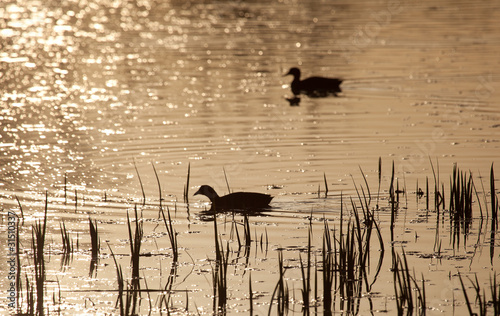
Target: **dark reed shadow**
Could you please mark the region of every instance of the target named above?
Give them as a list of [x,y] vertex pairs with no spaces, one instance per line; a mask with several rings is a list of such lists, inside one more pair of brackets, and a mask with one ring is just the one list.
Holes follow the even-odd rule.
[[[44,299],[46,275],[45,264],[44,251],[47,223],[48,199],[48,194],[46,191],[45,198],[45,205],[43,221],[38,220],[32,227],[32,241],[31,246],[33,254],[33,261],[35,284],[33,289],[28,282],[28,278],[26,276],[27,288],[30,292],[28,295],[28,302],[32,304],[36,304],[36,309],[28,308],[37,315],[45,315],[44,303]],[[35,299],[33,291],[36,287],[36,301]]]
[[453,249],[460,247],[461,234],[463,235],[464,241],[464,246],[466,245],[467,237],[469,234],[469,229],[472,222],[473,187],[474,187],[472,176],[470,172],[468,174],[460,171],[456,164],[454,163],[452,175],[450,181],[450,198],[449,202],[450,222],[450,238],[452,242]]
[[140,262],[140,252],[142,244],[143,234],[143,220],[138,218],[137,206],[134,207],[135,223],[135,229],[133,234],[132,231],[132,224],[127,211],[127,222],[129,238],[130,249],[131,257],[131,266],[132,272],[130,288],[131,293],[132,297],[132,301],[131,312],[134,313],[137,307],[138,294],[140,293],[140,278],[139,274]]
[[214,233],[215,251],[216,257],[215,264],[212,268],[213,299],[213,315],[226,315],[227,309],[227,288],[228,290],[227,281],[227,271],[229,263],[229,256],[230,252],[229,245],[229,240],[226,244],[226,250],[225,250],[218,232],[217,222],[214,216]]
[[118,291],[117,300],[115,304],[115,308],[119,308],[120,316],[138,315],[135,311],[138,295],[140,290],[134,288],[132,284],[126,281],[123,275],[122,267],[118,264],[115,256],[111,248],[108,243],[108,247],[111,253],[114,262],[117,275]]
[[498,228],[498,216],[499,204],[495,189],[495,180],[493,164],[492,163],[490,173],[490,185],[491,207],[491,218],[490,241],[490,261],[492,265],[493,263],[494,254],[495,248],[495,235]]
[[60,224],[60,228],[62,243],[62,251],[61,268],[62,268],[69,265],[73,258],[74,246],[74,242],[66,228],[64,221],[64,220]]
[[[172,298],[173,286],[177,275],[177,271],[179,254],[179,248],[177,238],[178,233],[176,231],[173,226],[173,222],[171,218],[170,210],[167,205],[167,210],[168,220],[165,216],[165,213],[163,209],[160,210],[162,215],[163,220],[171,246],[172,252],[172,262],[170,266],[169,277],[168,275],[167,283],[165,284],[163,293],[160,298],[160,311],[164,305],[168,312],[172,303]],[[186,307],[186,312],[188,305],[188,298],[187,296]]]
[[[311,285],[311,269],[312,265],[311,258],[311,252],[312,248],[311,244],[312,232],[312,223],[310,219],[308,230],[308,242],[306,252],[307,256],[306,257],[306,267],[299,252],[299,259],[301,275],[302,285],[301,293],[302,295],[302,310],[304,315],[309,315],[310,306],[311,300],[310,301]],[[312,219],[312,213],[310,218]]]
[[[497,283],[496,274],[493,274],[493,278],[490,277],[489,289],[490,295],[490,299],[487,299],[486,291],[483,288],[482,290],[480,285],[476,273],[475,276],[475,280],[474,281],[468,278],[474,290],[475,298],[473,303],[469,297],[469,292],[466,287],[463,281],[462,275],[458,272],[459,279],[461,284],[462,290],[467,308],[470,315],[479,315],[483,316],[488,315],[488,311],[493,311],[493,315],[500,315],[500,283]],[[476,306],[479,310],[478,312],[474,312],[473,307]]]
[[287,283],[284,276],[285,274],[285,268],[284,266],[282,250],[279,250],[278,255],[278,269],[279,277],[276,285],[273,291],[269,305],[268,316],[272,315],[273,302],[276,300],[276,315],[287,315],[289,310],[289,302],[290,300],[288,284]]
[[421,286],[417,281],[414,274],[410,276],[410,271],[408,266],[408,262],[404,250],[402,250],[402,256],[400,257],[393,248],[393,265],[392,269],[394,282],[394,286],[396,306],[398,315],[413,315],[414,312],[418,315],[426,315],[427,308],[426,304],[425,285],[424,278],[422,274]]
[[167,205],[167,209],[168,221],[165,215],[165,213],[163,209],[161,209],[161,213],[164,224],[167,231],[167,235],[168,235],[172,250],[172,254],[173,262],[174,265],[178,262],[179,250],[177,239],[178,234],[173,227],[173,222],[171,218],[170,210],[169,209]]

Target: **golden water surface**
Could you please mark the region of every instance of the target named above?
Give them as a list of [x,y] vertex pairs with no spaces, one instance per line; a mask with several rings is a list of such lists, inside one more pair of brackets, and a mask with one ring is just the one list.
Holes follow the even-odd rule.
[[[140,270],[149,289],[164,289],[171,263],[170,246],[162,220],[157,220],[160,201],[171,210],[180,248],[180,262],[174,284],[171,311],[182,314],[212,314],[212,274],[214,254],[213,222],[204,222],[198,213],[208,207],[206,198],[192,195],[201,184],[211,184],[221,195],[233,191],[254,191],[275,195],[268,216],[250,217],[252,236],[268,236],[267,248],[253,245],[250,260],[238,253],[229,218],[220,218],[220,234],[233,246],[229,274],[228,312],[248,313],[249,271],[254,294],[255,315],[266,314],[277,279],[277,250],[283,249],[292,304],[290,314],[302,314],[300,259],[307,244],[308,216],[313,216],[313,243],[319,256],[324,218],[338,228],[343,194],[343,209],[352,217],[350,196],[357,200],[356,188],[367,183],[373,196],[377,193],[379,157],[382,163],[380,208],[376,217],[385,234],[390,222],[388,195],[393,161],[399,186],[406,188],[397,220],[395,242],[385,235],[386,257],[374,287],[361,298],[357,314],[395,313],[393,276],[388,249],[393,245],[399,253],[404,247],[418,280],[426,280],[428,314],[467,312],[457,272],[473,277],[475,272],[486,289],[498,263],[498,235],[495,256],[490,260],[485,224],[479,221],[479,203],[489,199],[489,168],[500,164],[500,1],[321,1],[132,1],[120,0],[54,1],[20,0],[0,3],[0,196],[6,228],[8,210],[19,214],[22,206],[25,223],[20,228],[22,247],[22,274],[31,275],[31,225],[43,215],[46,191],[48,196],[47,293],[61,293],[56,303],[47,295],[47,309],[64,313],[120,313],[113,307],[117,297],[116,272],[106,240],[119,259],[127,276],[130,258],[126,214],[137,205],[143,213],[145,237]],[[443,221],[436,235],[436,212],[428,213],[424,200],[417,200],[416,188],[425,189],[426,176],[433,195],[436,170],[447,192],[454,163],[462,170],[472,172],[478,194],[474,196],[474,227],[459,248],[452,245],[449,221]],[[343,78],[342,91],[338,97],[312,98],[302,95],[299,106],[289,106],[291,77],[283,77],[290,67],[301,67],[303,77],[316,76]],[[102,258],[94,276],[89,276],[88,216],[99,221]],[[79,248],[68,268],[60,268],[60,221],[64,220]],[[150,309],[147,295],[142,294],[141,314]],[[154,293],[151,301],[153,314],[161,312]],[[443,256],[435,256],[436,240],[441,240]],[[189,167],[188,204],[183,198]],[[2,252],[7,253],[5,234],[1,234]],[[373,278],[378,253],[374,253],[371,271]],[[1,276],[2,292],[7,286],[7,277]],[[324,198],[325,180],[329,188],[328,198]],[[337,305],[334,310],[339,313],[346,309]],[[148,205],[142,206],[143,191]]]

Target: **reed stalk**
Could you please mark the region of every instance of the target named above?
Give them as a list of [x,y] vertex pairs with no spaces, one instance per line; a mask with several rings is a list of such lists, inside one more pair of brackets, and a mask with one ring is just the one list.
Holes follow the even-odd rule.
[[[473,282],[469,277],[469,280],[474,290],[475,298],[474,303],[470,300],[468,291],[466,288],[460,273],[458,273],[459,279],[461,284],[462,290],[466,304],[468,310],[470,315],[479,315],[484,316],[488,314],[488,310],[493,310],[493,315],[500,315],[500,298],[499,294],[500,290],[500,283],[499,285],[496,280],[496,276],[494,273],[493,280],[490,276],[490,292],[491,296],[490,300],[487,299],[485,290],[481,288],[476,274]],[[480,310],[477,312],[473,312],[473,306],[477,306]]]
[[328,223],[325,218],[324,223],[324,230],[322,244],[322,269],[323,291],[323,315],[332,315],[332,296],[333,284],[335,272],[335,254],[332,250],[332,242],[329,228]]
[[214,214],[214,235],[216,258],[215,263],[215,267],[212,268],[213,294],[213,314],[216,315],[221,314],[225,315],[227,310],[227,270],[229,262],[229,255],[230,251],[229,246],[229,242],[227,242],[225,251],[219,236],[217,227],[216,214]]
[[429,210],[429,185],[428,178],[426,175],[426,190],[425,194],[426,198],[426,210]]
[[[143,222],[138,217],[137,206],[134,207],[135,221],[135,229],[133,234],[132,231],[132,227],[128,212],[127,213],[127,222],[129,238],[130,250],[131,255],[132,281],[131,283],[133,291],[140,291],[140,278],[139,274],[140,262],[140,251],[142,243],[143,233]],[[135,309],[135,305],[134,303],[133,309]]]
[[249,315],[252,316],[253,316],[253,295],[252,284],[251,271],[249,274]]
[[190,163],[188,163],[187,177],[185,189],[184,187],[184,203],[189,203],[189,192],[190,174]]
[[133,162],[135,170],[137,175],[141,190],[143,199],[143,201],[142,205],[144,206],[146,203],[146,197],[142,180],[136,164],[135,160],[134,158]]
[[[114,262],[117,275],[118,291],[117,301],[115,305],[115,309],[118,306],[120,312],[120,316],[138,315],[135,310],[137,303],[137,298],[139,290],[134,288],[127,282],[125,282],[121,265],[118,264],[114,253],[108,243],[108,249],[109,247]],[[127,283],[127,287],[125,290],[125,283]],[[125,292],[125,302],[123,298]]]
[[495,250],[495,238],[496,232],[498,228],[498,216],[499,204],[495,189],[495,180],[493,164],[492,163],[490,173],[490,185],[491,207],[491,218],[490,241],[490,263],[493,265],[494,254]]
[[158,187],[159,195],[159,212],[158,217],[163,210],[162,204],[163,200],[161,184],[159,177],[159,176],[156,169],[154,164],[152,162],[152,167],[156,178]]
[[366,189],[367,187],[368,197],[368,204],[370,204],[371,200],[371,195],[369,186],[365,175],[361,167],[361,166],[358,165],[359,169],[364,181],[365,185]]
[[65,171],[64,178],[64,199],[65,201],[64,203],[66,206],[67,202],[67,174]]
[[326,173],[324,173],[324,177],[325,191],[325,198],[327,198],[328,193],[329,189],[328,191],[328,185],[326,177]]
[[173,227],[171,216],[168,206],[167,205],[167,209],[168,221],[162,208],[161,212],[164,224],[167,230],[167,234],[171,245],[172,251],[173,264],[177,264],[179,255],[179,250],[177,238],[177,233]]
[[74,244],[72,239],[69,233],[66,228],[64,221],[63,220],[61,224],[60,222],[60,227],[62,243],[63,247],[62,252],[63,250],[63,254],[61,262],[61,266],[69,264],[69,263],[72,259],[73,252],[74,248]]
[[378,164],[378,182],[377,197],[376,208],[378,211],[379,207],[379,203],[380,191],[381,186],[382,170],[382,161],[381,157],[379,157]]
[[277,283],[272,294],[268,312],[268,316],[270,316],[272,310],[274,299],[276,299],[277,312],[276,310],[277,315],[287,315],[289,308],[289,301],[290,299],[288,286],[284,276],[285,272],[285,268],[284,267],[282,250],[279,250],[278,255],[278,266],[279,278]]
[[472,215],[473,191],[474,185],[472,179],[472,175],[469,171],[469,175],[460,171],[456,164],[453,167],[453,172],[450,181],[450,196],[449,205],[451,226],[450,237],[452,240],[453,247],[459,247],[461,234],[464,236],[464,245],[468,235],[470,226],[472,221]]
[[[19,223],[19,219],[16,215],[16,237],[15,235],[16,241],[16,274],[16,293],[19,293],[19,296],[16,301],[16,309],[18,312],[18,314],[20,314],[21,308],[22,292],[22,288],[21,271],[22,270],[20,258],[20,248]],[[28,288],[27,291],[28,293]]]
[[311,247],[312,223],[310,223],[308,230],[308,238],[307,253],[306,268],[299,253],[299,259],[301,271],[302,281],[302,287],[301,291],[303,304],[302,310],[304,315],[309,315],[310,301],[311,286],[310,281],[311,265],[312,267],[311,260]]
[[391,211],[390,230],[391,232],[391,242],[395,241],[394,240],[394,226],[396,214],[395,196],[394,183],[395,170],[394,167],[394,160],[392,163],[391,180],[389,190],[390,199]]
[[22,225],[24,225],[24,214],[22,205],[17,195],[15,195],[16,200],[18,204],[20,210],[22,222]]
[[228,194],[231,193],[230,187],[228,181],[225,169],[223,166],[223,172],[224,176],[228,191]]
[[495,189],[495,179],[494,172],[493,163],[492,163],[490,171],[490,188],[491,206],[492,228],[492,230],[496,230],[498,227],[498,213],[499,205],[498,200]]
[[44,288],[46,277],[45,270],[44,247],[45,243],[47,222],[48,200],[48,192],[46,192],[45,197],[45,205],[44,216],[43,221],[37,221],[32,227],[32,242],[31,246],[33,253],[33,259],[35,274],[36,300],[36,314],[42,316],[45,314],[44,305]]
[[89,275],[92,276],[94,272],[99,258],[100,246],[100,240],[98,232],[97,220],[92,220],[89,215],[89,228],[91,240],[91,255],[90,270]]
[[[427,308],[426,303],[425,284],[423,275],[422,274],[421,287],[415,277],[415,272],[411,276],[410,273],[407,258],[404,249],[401,257],[393,251],[393,269],[392,267],[394,282],[394,288],[396,299],[397,315],[403,315],[406,308],[406,315],[411,315],[415,312],[419,315],[426,315]],[[416,297],[413,297],[414,293]]]
[[225,315],[227,310],[227,274],[229,255],[230,251],[229,246],[229,242],[227,242],[226,247],[226,251],[224,251],[224,247],[221,243],[218,248],[220,252],[217,257],[221,259],[215,261],[215,266],[212,270],[213,289],[214,309],[214,315],[220,314]]

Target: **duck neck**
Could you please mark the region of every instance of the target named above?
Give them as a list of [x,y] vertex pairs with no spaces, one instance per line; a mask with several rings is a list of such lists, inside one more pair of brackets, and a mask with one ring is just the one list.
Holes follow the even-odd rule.
[[296,95],[300,94],[300,74],[294,74],[294,76],[293,80],[291,84],[291,89],[294,95]]
[[213,202],[218,199],[219,199],[219,195],[214,191],[212,192],[210,192],[209,195],[206,196]]

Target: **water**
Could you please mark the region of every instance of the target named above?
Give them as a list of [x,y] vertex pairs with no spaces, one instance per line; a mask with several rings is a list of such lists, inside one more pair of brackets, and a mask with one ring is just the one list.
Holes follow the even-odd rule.
[[[313,212],[316,247],[320,247],[323,215],[338,225],[341,194],[355,197],[355,185],[364,184],[360,166],[374,195],[378,184],[378,158],[382,157],[382,207],[386,207],[392,161],[401,186],[408,185],[404,216],[397,216],[398,241],[408,250],[410,266],[422,269],[426,280],[445,280],[445,285],[432,281],[427,288],[430,311],[459,312],[464,305],[456,273],[480,273],[481,283],[487,286],[499,255],[491,264],[486,249],[472,257],[473,239],[486,248],[485,227],[476,218],[467,246],[456,249],[448,245],[449,227],[444,224],[440,232],[448,260],[428,259],[435,241],[435,217],[422,221],[425,205],[415,197],[416,181],[423,189],[426,175],[434,185],[430,160],[439,167],[440,179],[446,186],[454,163],[474,174],[477,190],[488,195],[490,166],[499,164],[500,75],[498,71],[500,38],[497,26],[500,13],[498,0],[471,4],[465,1],[363,1],[340,3],[317,0],[304,3],[293,1],[258,2],[225,2],[29,1],[3,2],[0,8],[2,19],[0,144],[1,162],[0,196],[4,211],[19,211],[18,196],[27,222],[21,231],[25,253],[23,272],[29,272],[30,225],[42,215],[48,191],[50,251],[57,262],[60,245],[59,222],[63,219],[81,248],[70,265],[61,273],[58,262],[52,267],[47,287],[52,291],[58,274],[64,312],[114,312],[116,273],[106,245],[101,244],[104,255],[95,277],[88,277],[88,216],[98,219],[101,238],[108,241],[124,267],[128,266],[126,211],[143,202],[139,174],[148,204],[143,209],[146,241],[143,251],[154,256],[141,258],[150,288],[162,288],[171,259],[163,221],[158,221],[159,189],[153,166],[157,169],[165,205],[177,210],[173,216],[181,251],[174,306],[179,309],[188,301],[189,312],[211,313],[211,261],[213,257],[213,226],[197,216],[207,206],[206,199],[189,196],[189,205],[183,204],[183,192],[190,163],[190,195],[202,184],[210,184],[221,194],[227,193],[225,174],[232,190],[266,192],[275,196],[271,216],[251,218],[252,230],[269,236],[268,252],[256,249],[247,265],[233,264],[229,311],[248,311],[248,270],[252,270],[253,289],[257,292],[256,306],[267,311],[277,275],[277,249],[283,248],[298,301],[300,280],[297,248],[307,246],[307,216]],[[289,106],[291,77],[283,77],[290,67],[300,67],[304,77],[315,75],[345,78],[340,97],[302,98],[299,106]],[[361,314],[378,310],[395,311],[390,259],[386,259],[372,297],[375,307],[361,299]],[[329,198],[317,198],[318,185],[324,192],[324,174],[329,186]],[[387,232],[388,211],[379,213],[380,224]],[[75,286],[82,289],[88,304],[73,294]],[[229,223],[223,235],[230,238]],[[465,256],[466,264],[456,259]],[[293,310],[300,313],[298,302]]]

